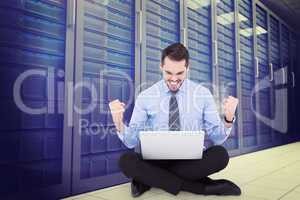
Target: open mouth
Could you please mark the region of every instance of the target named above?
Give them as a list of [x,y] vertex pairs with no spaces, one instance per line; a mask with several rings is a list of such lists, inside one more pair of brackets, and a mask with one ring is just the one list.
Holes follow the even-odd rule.
[[169,81],[168,80],[169,84],[171,90],[175,90],[178,89],[179,83],[180,85],[180,80],[176,81]]

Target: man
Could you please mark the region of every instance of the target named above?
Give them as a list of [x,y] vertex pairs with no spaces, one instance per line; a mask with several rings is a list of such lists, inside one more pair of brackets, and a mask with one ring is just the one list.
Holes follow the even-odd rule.
[[241,191],[239,187],[230,181],[224,179],[218,180],[212,180],[208,176],[221,170],[227,166],[229,159],[228,153],[224,147],[220,146],[229,136],[234,118],[235,111],[239,100],[230,96],[224,101],[223,107],[225,116],[221,119],[218,113],[213,97],[208,89],[186,78],[189,68],[189,54],[186,48],[180,43],[175,43],[163,50],[161,60],[160,68],[163,75],[163,79],[144,91],[137,97],[129,126],[123,125],[123,114],[125,104],[117,100],[110,102],[110,107],[114,124],[115,124],[120,140],[129,148],[133,148],[139,146],[139,131],[147,129],[153,130],[190,131],[196,131],[200,129],[204,130],[207,136],[215,145],[204,151],[202,159],[190,160],[143,160],[140,154],[136,152],[129,152],[124,154],[120,157],[119,164],[120,168],[127,177],[132,178],[131,187],[131,192],[133,197],[139,196],[152,187],[157,187],[175,195],[182,190],[198,194],[211,195],[240,195]]

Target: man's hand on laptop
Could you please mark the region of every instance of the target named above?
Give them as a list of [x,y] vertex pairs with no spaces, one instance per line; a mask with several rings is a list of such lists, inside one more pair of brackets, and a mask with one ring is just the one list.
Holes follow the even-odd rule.
[[115,100],[110,102],[109,105],[110,110],[112,115],[112,118],[118,132],[123,132],[124,126],[123,120],[123,116],[125,109],[125,104],[117,99]]
[[[226,120],[229,121],[233,121],[235,113],[239,100],[236,98],[232,96],[227,97],[229,98],[225,98],[223,106],[223,108]],[[231,123],[225,123],[226,127],[231,127]]]

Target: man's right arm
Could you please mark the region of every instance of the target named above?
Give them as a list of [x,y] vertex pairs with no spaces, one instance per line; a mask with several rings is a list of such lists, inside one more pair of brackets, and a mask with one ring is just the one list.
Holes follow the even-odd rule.
[[123,143],[129,148],[134,148],[138,143],[138,135],[140,131],[144,129],[146,121],[147,121],[147,114],[142,102],[140,98],[138,97],[135,103],[135,104],[130,122],[128,126],[126,126],[123,122],[123,116],[125,103],[119,102],[119,100],[112,101],[109,106],[110,106],[111,111],[114,123],[117,129],[118,136]]

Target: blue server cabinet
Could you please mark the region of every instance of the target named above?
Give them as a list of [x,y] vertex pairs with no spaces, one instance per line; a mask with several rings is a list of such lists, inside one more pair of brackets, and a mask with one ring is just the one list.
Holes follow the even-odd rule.
[[125,123],[129,122],[133,106],[134,88],[134,74],[135,68],[134,64],[135,30],[135,4],[133,0],[100,1],[78,0],[76,16],[77,18],[75,64],[75,84],[79,83],[83,83],[84,87],[75,93],[75,105],[84,110],[90,106],[93,108],[90,112],[82,113],[75,112],[74,119],[73,169],[73,193],[78,193],[122,183],[129,180],[120,172],[118,165],[118,161],[121,154],[128,150],[119,139],[115,130],[108,105],[111,100],[118,99],[126,104]]
[[[217,59],[218,67],[217,65],[218,83],[220,100],[219,104],[221,105],[223,99],[229,95],[237,97],[236,84],[236,53],[235,40],[236,42],[235,34],[235,30],[234,9],[235,5],[233,0],[221,0],[217,2],[216,8],[217,10],[217,26],[216,24],[217,32]],[[224,144],[228,150],[232,150],[237,149],[239,144],[238,137],[238,133],[236,128],[234,127],[232,131],[230,136]]]
[[[211,2],[208,0],[201,1],[191,0],[187,0],[187,46],[190,56],[190,61],[189,68],[190,66],[189,75],[189,79],[198,82],[212,91],[213,78],[212,55],[212,20],[211,16],[212,10]],[[211,145],[211,141],[207,138],[205,138],[205,144],[207,147]]]
[[274,71],[278,70],[280,67],[280,34],[279,21],[272,16],[270,16],[270,54],[270,63],[272,63]]
[[206,1],[187,0],[187,15],[188,37],[187,45],[190,55],[190,79],[200,83],[210,88],[212,83],[212,36],[212,28],[211,11],[212,7],[210,1]]
[[295,75],[297,64],[297,37],[295,33],[291,33],[290,41],[291,51],[291,61],[289,69],[289,83],[288,88],[289,93],[288,100],[289,98],[288,105],[288,114],[289,112],[288,121],[288,131],[291,135],[291,141],[295,141],[297,138],[297,116],[296,97],[296,79]]
[[[269,50],[270,55],[269,56],[270,60],[270,64],[272,68],[273,72],[270,73],[272,73],[271,79],[274,79],[274,74],[276,74],[280,68],[281,66],[281,61],[280,57],[281,53],[280,49],[281,45],[280,40],[280,24],[278,20],[274,17],[270,15],[269,18],[270,26],[269,24],[270,38],[270,52]],[[272,93],[272,99],[271,99],[273,106],[272,104],[271,115],[273,119],[276,111],[276,102],[277,104],[279,100],[280,99],[276,98],[276,84],[274,80],[272,80],[272,86],[273,90],[271,91]],[[274,130],[273,141],[273,143],[280,142],[281,142],[281,135],[278,131]]]
[[[190,55],[189,74],[189,79],[199,83],[212,91],[213,78],[212,55],[212,16],[211,18],[212,10],[212,6],[209,0],[200,1],[194,0],[187,0],[187,47]],[[209,146],[212,145],[211,141],[207,138],[205,138],[205,146]]]
[[257,145],[256,122],[256,118],[252,109],[255,105],[255,96],[251,95],[253,89],[255,85],[255,76],[254,61],[253,24],[252,0],[240,0],[239,3],[239,17],[240,25],[239,29],[240,47],[240,53],[241,75],[241,93],[242,97],[240,102],[242,107],[243,124],[242,125],[243,148],[253,147]]
[[281,24],[281,41],[280,45],[282,64],[281,62],[281,67],[289,67],[290,65],[290,34],[288,29],[285,25]]
[[[258,76],[258,80],[260,81],[268,77],[270,73],[269,70],[268,47],[269,49],[268,36],[268,22],[267,17],[268,13],[264,9],[257,5],[256,6],[256,22],[257,48]],[[270,97],[271,91],[269,87],[259,91],[258,96],[259,94],[259,108],[258,113],[261,115],[270,119],[271,101]],[[271,129],[269,124],[264,123],[258,119],[259,131],[260,144],[264,145],[265,144],[270,144],[272,141]]]
[[[286,95],[281,95],[281,98],[276,99],[277,103],[282,106],[282,109],[286,109],[286,112],[288,112],[288,95],[289,90],[288,86],[288,82],[290,82],[289,77],[288,79],[289,72],[291,68],[291,53],[290,36],[290,32],[287,26],[282,23],[280,26],[281,26],[280,50],[281,56],[280,55],[281,60],[281,64],[280,69],[281,69],[282,79],[279,83],[278,85],[282,84],[283,88],[282,87],[281,92],[286,91]],[[279,133],[278,132],[278,136],[280,134],[281,138],[283,139],[282,142],[286,142],[291,133],[287,132],[289,123],[288,113],[287,113],[286,117],[288,118],[280,121],[280,127],[284,128],[287,127],[287,129],[285,130],[287,134],[284,135]]]
[[[43,198],[38,195],[44,194],[50,198],[57,198],[70,192],[70,171],[65,171],[66,168],[70,168],[70,146],[71,132],[63,132],[64,114],[64,94],[65,46],[65,30],[66,2],[62,0],[45,0],[41,1],[31,0],[1,0],[0,5],[0,102],[2,112],[0,118],[0,200],[12,195],[19,196],[26,199],[28,194],[34,193],[34,198]],[[21,80],[23,75],[23,79],[18,88],[16,80]],[[14,90],[21,99],[14,98]]]
[[142,80],[142,84],[145,84],[147,88],[162,78],[161,73],[159,67],[160,65],[161,51],[172,43],[179,42],[180,37],[179,30],[180,26],[179,19],[179,0],[147,0],[146,3],[146,24],[145,22],[146,43],[145,51],[146,59],[141,61],[144,63],[145,69],[142,69],[145,74],[145,80]]

